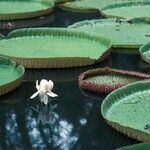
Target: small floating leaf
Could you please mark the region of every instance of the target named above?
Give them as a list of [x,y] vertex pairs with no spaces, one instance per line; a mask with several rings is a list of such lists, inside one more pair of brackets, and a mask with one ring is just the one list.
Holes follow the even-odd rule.
[[[150,79],[150,75],[148,75],[141,73],[131,71],[119,70],[108,68],[98,68],[100,69],[95,69],[87,71],[81,74],[79,78],[79,84],[82,88],[102,93],[108,93],[118,88],[128,84],[131,83],[142,80],[146,79]],[[139,98],[140,100],[140,97]]]

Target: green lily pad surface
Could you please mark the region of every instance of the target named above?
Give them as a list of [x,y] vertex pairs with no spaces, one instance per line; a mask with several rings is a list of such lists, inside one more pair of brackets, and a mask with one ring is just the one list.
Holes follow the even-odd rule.
[[42,15],[45,15],[51,12],[54,5],[54,2],[50,0],[18,0],[0,0],[0,20],[4,20],[17,19],[21,19],[34,17]]
[[127,76],[119,75],[117,76],[116,74],[116,76],[112,74],[113,75],[109,74],[102,74],[102,76],[99,75],[90,77],[86,80],[90,81],[95,82],[99,84],[103,84],[101,83],[113,85],[115,84],[124,83],[126,81],[128,81],[130,83],[137,81],[138,81],[138,78],[132,77],[131,78]]
[[150,43],[149,43],[145,45],[140,48],[140,53],[143,59],[150,64]]
[[150,79],[150,75],[143,74],[138,72],[129,71],[113,69],[107,67],[105,68],[101,68],[90,70],[89,70],[85,72],[80,75],[79,80],[80,87],[93,91],[99,92],[102,93],[108,93],[116,89],[131,83],[142,80],[146,79]]
[[58,5],[60,8],[71,11],[87,12],[90,11],[88,12],[93,11],[97,11],[100,7],[101,9],[101,4],[100,0],[93,0],[95,1],[91,0],[76,0],[74,1],[61,4]]
[[89,65],[94,63],[99,60],[100,57],[103,57],[104,52],[110,48],[111,46],[111,41],[108,39],[101,37],[93,36],[82,33],[79,33],[74,31],[70,31],[66,29],[60,29],[54,28],[56,29],[44,28],[46,29],[40,28],[37,28],[33,29],[27,29],[17,30],[13,32],[8,35],[7,39],[4,39],[0,40],[0,54],[6,56],[10,57],[14,60],[18,62],[20,64],[25,64],[23,65],[30,68],[34,67],[37,68],[46,67],[44,68],[71,67],[76,66]]
[[142,144],[137,144],[133,145],[120,148],[116,149],[117,150],[150,150],[150,143],[140,143]]
[[76,29],[82,32],[88,33],[94,35],[98,35],[107,37],[111,39],[113,44],[113,47],[126,48],[138,48],[142,45],[145,44],[150,41],[150,21],[145,19],[133,19],[128,21],[115,19],[95,19],[97,20],[92,20],[80,22],[76,23],[69,27],[71,29]]
[[101,112],[103,116],[110,125],[117,130],[131,137],[141,141],[150,141],[150,129],[147,127],[150,126],[150,80],[146,80],[148,81],[142,81],[133,83],[118,89],[109,94],[103,102],[101,108]]
[[16,63],[7,58],[0,57],[0,95],[6,94],[7,93],[15,88],[20,85],[21,81],[25,71],[23,66],[19,65],[20,66],[16,66]]
[[64,9],[71,11],[87,12],[94,11],[101,11],[102,8],[112,4],[124,2],[143,2],[148,0],[74,0],[76,1],[68,2],[63,4],[59,4],[59,8],[60,6],[63,10]]
[[142,17],[146,18],[150,17],[150,2],[125,2],[123,3],[117,3],[110,5],[107,6],[101,9],[101,10],[107,17],[112,16],[112,17],[129,18],[135,18]]

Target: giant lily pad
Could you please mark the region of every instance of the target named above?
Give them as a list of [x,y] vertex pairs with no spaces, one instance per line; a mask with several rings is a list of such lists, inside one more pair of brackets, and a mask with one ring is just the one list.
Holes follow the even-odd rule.
[[138,48],[142,45],[147,43],[150,39],[150,21],[145,19],[133,19],[128,21],[115,19],[95,19],[97,20],[85,21],[76,23],[69,27],[71,29],[76,29],[82,32],[88,33],[94,35],[98,35],[105,36],[111,39],[113,44],[113,47],[126,48]]
[[150,43],[149,43],[145,45],[140,48],[140,53],[143,59],[150,64]]
[[111,46],[111,41],[103,37],[95,36],[87,35],[89,34],[80,33],[73,31],[69,31],[66,29],[60,29],[54,28],[56,29],[44,28],[37,28],[33,29],[23,29],[14,31],[8,35],[7,39],[0,40],[0,54],[11,58],[20,64],[22,64],[26,67],[31,68],[50,68],[71,67],[82,66],[86,65],[90,65],[104,59],[108,51],[107,51]]
[[116,149],[119,150],[149,150],[150,148],[150,143],[139,143],[141,144],[137,144],[133,145],[120,148]]
[[0,20],[6,20],[19,19],[30,18],[43,15],[49,14],[51,12],[54,5],[54,2],[51,0],[19,0],[0,0]]
[[112,17],[127,18],[135,18],[142,17],[146,18],[150,17],[150,2],[125,2],[121,3],[115,3],[104,7],[100,10],[108,17]]
[[80,87],[93,91],[99,92],[102,93],[108,93],[116,89],[126,85],[130,83],[145,79],[150,79],[150,75],[148,75],[141,73],[131,71],[119,70],[108,68],[97,68],[99,69],[95,69],[87,71],[81,74],[79,78],[79,83]]
[[148,128],[150,125],[150,80],[146,80],[148,81],[142,81],[133,83],[118,89],[109,94],[103,102],[101,108],[101,112],[107,123],[117,130],[131,137],[141,141],[150,141],[150,128]]
[[86,12],[97,11],[101,11],[102,8],[108,5],[115,4],[115,3],[128,2],[144,2],[149,0],[76,0],[74,1],[61,4],[59,4],[59,7],[66,10],[73,11]]
[[16,63],[7,58],[0,57],[0,96],[7,93],[11,91],[20,85],[25,71],[23,66],[19,65],[20,66],[16,66]]

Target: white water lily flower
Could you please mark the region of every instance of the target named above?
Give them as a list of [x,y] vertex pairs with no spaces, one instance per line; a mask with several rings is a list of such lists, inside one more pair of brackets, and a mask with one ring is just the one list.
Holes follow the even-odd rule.
[[30,98],[31,99],[35,98],[38,94],[39,95],[41,100],[41,102],[42,102],[47,105],[48,101],[48,96],[53,97],[57,97],[58,95],[52,92],[53,86],[54,88],[54,83],[50,80],[48,81],[44,79],[43,78],[40,82],[40,86],[38,83],[38,79],[36,82],[36,86],[37,92],[33,94]]

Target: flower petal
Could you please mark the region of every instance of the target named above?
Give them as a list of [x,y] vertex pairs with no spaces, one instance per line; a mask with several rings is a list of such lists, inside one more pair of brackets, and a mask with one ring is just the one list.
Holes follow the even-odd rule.
[[47,105],[48,103],[48,96],[46,95],[43,100],[44,104]]
[[52,92],[48,92],[47,95],[49,95],[51,97],[57,97],[58,95]]
[[39,91],[38,79],[37,81],[36,79],[36,89]]
[[48,90],[52,90],[54,86],[54,84],[52,80],[49,80],[50,89]]
[[37,91],[37,92],[33,94],[30,98],[31,99],[35,98],[39,93],[39,91]]

